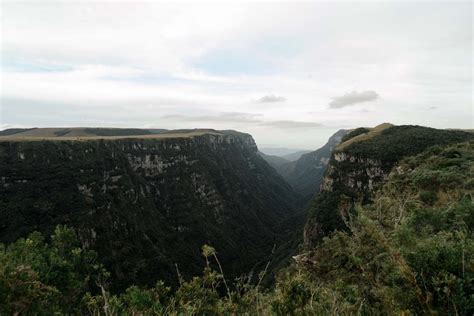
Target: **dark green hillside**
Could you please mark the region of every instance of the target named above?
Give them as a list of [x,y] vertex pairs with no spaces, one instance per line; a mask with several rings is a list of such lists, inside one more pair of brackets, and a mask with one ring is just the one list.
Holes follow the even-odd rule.
[[85,128],[85,132],[93,135],[102,136],[112,136],[133,135],[148,135],[152,133],[148,130],[144,129],[122,128],[124,129],[106,128]]
[[379,159],[383,161],[392,162],[398,161],[400,158],[417,154],[429,147],[435,145],[442,145],[464,141],[473,137],[474,134],[466,131],[447,130],[443,130],[419,126],[402,125],[404,126],[393,126],[382,131],[377,135],[370,139],[363,141],[353,143],[343,149],[349,155],[369,157],[373,159]]
[[250,271],[257,263],[268,260],[274,246],[287,242],[288,227],[286,221],[304,216],[296,205],[294,192],[268,164],[258,156],[252,137],[245,134],[235,134],[203,134],[179,138],[107,139],[72,141],[0,141],[0,241],[9,243],[36,230],[49,235],[58,224],[66,224],[76,229],[79,238],[84,246],[96,250],[113,277],[115,286],[120,288],[130,284],[153,284],[159,277],[170,283],[177,283],[175,263],[183,275],[188,276],[200,272],[204,262],[199,252],[201,245],[207,242],[215,246],[230,276]]
[[369,132],[371,130],[368,128],[361,127],[353,130],[352,130],[342,137],[341,143],[343,143],[355,137]]
[[33,138],[50,138],[73,137],[104,137],[123,136],[146,135],[155,135],[168,131],[164,129],[149,129],[127,128],[107,128],[85,127],[67,127],[65,128],[33,128],[25,129],[13,128],[0,131],[0,137],[4,137],[9,136],[8,139],[16,139],[20,138],[24,139]]
[[[346,226],[341,215],[348,216],[353,210],[353,204],[358,201],[365,203],[369,202],[373,192],[384,182],[392,168],[404,157],[417,154],[434,145],[443,145],[470,140],[474,138],[474,134],[469,132],[450,130],[441,130],[418,126],[389,126],[385,124],[380,130],[371,135],[363,136],[368,131],[359,129],[355,130],[356,135],[349,134],[345,143],[341,143],[333,154],[329,167],[324,179],[322,191],[313,201],[309,211],[308,221],[305,228],[305,239],[307,246],[316,243],[335,229],[340,229]],[[357,135],[364,137],[356,141]]]
[[[474,311],[474,252],[474,142],[432,147],[419,155],[403,159],[393,171],[381,189],[373,195],[372,202],[364,206],[357,205],[357,212],[348,222],[348,231],[336,233],[327,238],[309,252],[299,257],[299,261],[305,268],[315,284],[339,299],[337,304],[343,314],[355,313],[363,308],[362,314],[376,314],[382,310],[394,315],[406,314],[423,315],[472,315]],[[454,138],[460,134],[454,133]]]
[[33,128],[29,129],[19,128],[9,128],[11,129],[7,129],[0,131],[0,136],[7,136],[16,134],[24,132],[35,129]]
[[7,246],[0,244],[0,314],[51,315],[55,314],[110,315],[382,315],[472,315],[474,311],[474,178],[474,141],[464,143],[432,147],[420,154],[402,159],[373,197],[372,202],[364,205],[356,204],[357,214],[347,219],[347,230],[335,232],[320,242],[317,247],[295,257],[295,264],[280,272],[274,288],[264,289],[260,281],[266,273],[250,276],[256,283],[248,282],[249,278],[241,278],[232,282],[227,276],[227,266],[219,260],[221,254],[207,244],[199,249],[205,265],[203,272],[192,278],[182,277],[178,286],[173,289],[160,280],[148,288],[132,285],[114,295],[107,289],[114,286],[94,252],[84,249],[73,230],[59,226],[47,243],[40,233],[34,233]]

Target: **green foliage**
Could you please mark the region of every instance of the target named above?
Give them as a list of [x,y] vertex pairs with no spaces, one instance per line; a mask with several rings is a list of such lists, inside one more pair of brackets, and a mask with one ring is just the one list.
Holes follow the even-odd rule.
[[[349,144],[339,151],[336,149],[335,153],[344,155],[347,159],[336,160],[333,154],[326,177],[331,180],[331,189],[316,196],[310,205],[307,228],[313,226],[317,223],[317,229],[313,229],[306,239],[306,243],[310,245],[320,242],[322,238],[335,230],[346,229],[341,213],[346,213],[351,207],[345,206],[346,210],[340,210],[340,197],[347,196],[353,205],[355,202],[370,203],[374,192],[385,180],[394,166],[404,158],[427,151],[421,159],[430,159],[427,156],[440,152],[445,145],[466,141],[474,139],[474,133],[452,130],[442,130],[418,126],[408,126],[392,126],[369,138]],[[455,187],[459,186],[460,180],[452,171],[462,167],[465,162],[456,148],[447,152],[443,151],[442,157],[436,158],[441,161],[436,169],[417,174],[416,183],[424,192],[420,196],[428,203],[435,203],[438,198],[434,193],[440,185]],[[355,137],[351,133],[360,134],[367,131],[363,129],[356,129],[347,135],[348,139]],[[474,181],[471,179],[463,184],[474,186]]]
[[279,315],[285,315],[302,314],[312,295],[311,291],[311,287],[305,279],[302,274],[296,274],[296,276],[287,276],[278,282],[276,298],[272,303],[272,309]]
[[25,129],[27,128],[9,128],[11,129],[7,129],[0,131],[0,136],[7,136],[16,134],[24,132],[35,129],[36,128]]
[[36,232],[31,234],[25,239],[20,239],[8,246],[0,245],[0,314],[52,314],[56,312],[69,313],[78,313],[81,308],[80,299],[89,290],[92,279],[104,273],[101,265],[97,263],[97,257],[94,252],[85,250],[80,247],[74,231],[62,226],[58,226],[52,238],[51,243],[46,243],[41,234]]
[[142,135],[147,135],[152,134],[149,130],[145,129],[127,128],[85,128],[85,132],[92,135],[103,136],[117,136]]
[[343,143],[350,139],[351,139],[359,135],[367,133],[371,130],[367,128],[359,127],[361,128],[357,128],[351,131],[345,135],[344,136],[341,141],[341,143]]
[[435,203],[437,199],[437,196],[435,192],[431,191],[422,191],[419,193],[419,197],[421,201],[427,204],[431,205]]
[[171,289],[165,286],[163,282],[159,281],[152,289],[141,289],[136,286],[132,286],[127,289],[124,294],[121,295],[119,300],[123,309],[133,314],[142,314],[146,313],[157,314],[164,314],[169,303]]
[[437,145],[439,146],[466,141],[470,140],[474,138],[474,134],[469,132],[452,130],[443,130],[419,126],[405,125],[393,126],[388,128],[371,138],[360,142],[354,142],[343,150],[349,154],[394,162],[399,160],[404,157],[419,154],[429,147]]
[[[142,138],[132,139],[68,141],[0,141],[0,242],[10,243],[36,230],[49,236],[58,224],[67,224],[81,234],[82,241],[99,254],[112,277],[113,291],[123,291],[131,284],[152,287],[158,278],[176,287],[175,263],[179,265],[182,275],[189,278],[202,272],[205,262],[198,249],[205,243],[212,243],[219,251],[219,257],[231,278],[255,268],[259,269],[267,262],[274,244],[280,245],[286,243],[296,227],[303,228],[305,217],[303,210],[297,206],[295,194],[290,187],[257,153],[250,136],[229,131],[222,139],[208,134],[194,137],[157,139]],[[92,133],[132,133],[126,129],[87,129]],[[246,253],[239,260],[235,260],[235,253]],[[293,249],[284,249],[287,258]],[[227,141],[234,133],[236,138],[232,141]]]
[[[304,263],[316,283],[338,293],[342,299],[340,303],[349,306],[360,305],[362,314],[377,314],[377,310],[389,311],[394,314],[410,312],[416,314],[471,315],[474,311],[474,199],[474,191],[467,184],[474,176],[474,142],[431,149],[419,155],[405,159],[374,198],[373,203],[358,208],[348,220],[349,231],[336,233],[327,238],[305,257]],[[343,292],[349,288],[355,295]]]
[[[125,290],[114,294],[107,290],[107,274],[97,262],[95,253],[82,248],[73,230],[59,226],[47,244],[40,233],[34,233],[7,246],[0,244],[0,314],[42,314],[141,315],[403,315],[472,315],[474,310],[474,191],[470,183],[474,175],[474,143],[464,143],[430,149],[418,155],[404,159],[374,197],[372,203],[359,204],[344,216],[347,230],[333,232],[308,252],[295,257],[297,263],[281,271],[273,289],[260,286],[266,270],[255,279],[251,275],[230,281],[224,274],[225,265],[221,266],[216,248],[205,244],[201,250],[206,263],[202,275],[189,278],[184,277],[177,271],[178,286],[173,289],[161,281],[149,288],[132,285]],[[337,198],[343,210],[352,202],[347,196],[342,195]]]

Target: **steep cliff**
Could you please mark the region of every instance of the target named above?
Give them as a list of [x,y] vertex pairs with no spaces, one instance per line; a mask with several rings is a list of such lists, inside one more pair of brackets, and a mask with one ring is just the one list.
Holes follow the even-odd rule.
[[342,143],[338,145],[332,155],[322,183],[320,192],[313,200],[309,209],[307,222],[304,231],[305,246],[310,247],[318,243],[321,239],[337,229],[344,229],[345,221],[349,220],[349,215],[354,211],[354,202],[360,202],[365,203],[369,202],[373,194],[385,181],[392,170],[402,158],[420,153],[428,147],[466,141],[474,138],[474,134],[469,132],[452,130],[441,130],[418,126],[394,126],[390,124],[383,124],[371,129],[361,128],[352,131],[345,136]]
[[346,134],[347,130],[339,130],[329,138],[328,142],[322,147],[314,151],[302,155],[298,160],[275,166],[275,168],[294,189],[297,193],[301,195],[303,202],[308,202],[319,189],[321,183],[333,150],[341,141],[342,137]]
[[75,227],[84,246],[96,250],[112,273],[118,287],[134,284],[149,284],[159,278],[176,283],[176,265],[183,275],[196,275],[203,267],[199,248],[206,242],[216,248],[229,276],[247,272],[258,262],[268,259],[273,247],[285,241],[288,222],[303,215],[296,205],[294,192],[257,153],[257,147],[250,135],[231,131],[179,131],[166,134],[128,137],[75,138],[32,138],[28,139],[0,138],[0,241],[9,243],[35,230],[49,234],[58,223]]

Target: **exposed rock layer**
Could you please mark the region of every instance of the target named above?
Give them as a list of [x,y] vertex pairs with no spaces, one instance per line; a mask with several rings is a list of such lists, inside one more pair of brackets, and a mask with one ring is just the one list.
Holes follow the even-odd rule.
[[317,244],[321,239],[337,229],[345,229],[345,222],[354,210],[354,204],[358,202],[363,203],[369,202],[372,195],[384,182],[388,177],[392,169],[402,158],[420,153],[430,146],[441,145],[466,141],[474,138],[474,133],[452,130],[441,130],[418,126],[394,126],[390,124],[383,124],[371,129],[357,129],[345,136],[342,143],[335,150],[332,155],[322,183],[320,193],[312,200],[304,233],[304,239],[306,247],[311,247]]
[[159,278],[176,283],[176,264],[183,275],[199,274],[203,264],[199,249],[205,242],[215,246],[229,276],[247,272],[257,263],[268,258],[274,245],[284,242],[287,221],[303,214],[296,211],[295,195],[291,188],[257,153],[257,148],[251,136],[231,131],[217,134],[213,133],[189,137],[156,139],[134,138],[73,141],[68,140],[14,141],[0,141],[0,242],[11,242],[35,230],[49,234],[58,223],[76,227],[83,244],[98,251],[120,286],[133,283],[143,284],[152,283]]

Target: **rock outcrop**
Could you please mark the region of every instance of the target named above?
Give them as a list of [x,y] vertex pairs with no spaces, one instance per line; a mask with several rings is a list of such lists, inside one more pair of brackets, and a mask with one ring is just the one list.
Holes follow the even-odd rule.
[[417,126],[394,126],[390,124],[382,124],[372,129],[362,128],[354,130],[343,137],[343,141],[333,152],[318,195],[314,198],[309,209],[307,222],[304,231],[305,246],[310,248],[318,244],[321,239],[336,230],[345,228],[350,215],[355,211],[354,206],[357,202],[364,204],[369,202],[374,192],[382,185],[398,162],[405,157],[420,153],[430,146],[443,145],[470,140],[474,138],[474,134],[466,131],[442,130]]
[[342,137],[348,132],[345,130],[339,130],[329,138],[327,143],[322,147],[314,151],[302,155],[298,160],[278,165],[274,165],[275,168],[302,198],[303,203],[307,203],[318,192],[329,162],[332,152],[341,141]]

